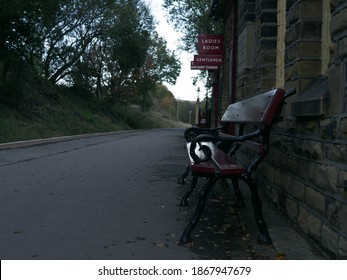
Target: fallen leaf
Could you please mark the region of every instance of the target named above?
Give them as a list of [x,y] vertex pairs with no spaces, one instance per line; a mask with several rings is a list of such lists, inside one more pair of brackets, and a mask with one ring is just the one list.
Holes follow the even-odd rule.
[[287,255],[284,253],[277,253],[275,257],[276,260],[283,260],[287,259]]
[[170,247],[168,245],[164,243],[159,243],[161,244],[156,245],[161,248],[168,247]]

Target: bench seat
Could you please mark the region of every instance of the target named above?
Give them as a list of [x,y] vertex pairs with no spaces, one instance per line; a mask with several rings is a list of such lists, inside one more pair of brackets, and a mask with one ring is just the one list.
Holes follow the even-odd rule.
[[[191,172],[195,173],[204,174],[220,174],[224,176],[230,175],[241,174],[245,173],[245,168],[241,165],[236,162],[232,157],[230,157],[217,147],[214,144],[206,142],[206,143],[202,142],[201,146],[206,146],[210,149],[212,154],[210,159],[206,161],[199,163],[195,163],[191,156],[190,159],[190,166]],[[200,150],[200,146],[197,146],[196,148],[196,152],[202,158],[206,157],[203,151]],[[187,143],[187,149],[190,150],[190,143]]]

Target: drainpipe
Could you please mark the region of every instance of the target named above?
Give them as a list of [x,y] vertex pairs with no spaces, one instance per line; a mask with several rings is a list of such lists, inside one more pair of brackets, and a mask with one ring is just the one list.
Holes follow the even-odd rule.
[[[236,67],[237,55],[237,42],[238,36],[237,32],[238,10],[237,1],[233,1],[231,14],[232,13],[231,21],[232,35],[232,39],[229,48],[229,75],[228,80],[229,84],[228,95],[228,102],[231,103],[235,103],[236,101],[236,75],[237,71]],[[231,134],[235,134],[235,125],[227,125],[229,126],[225,127],[225,132]]]
[[233,34],[232,39],[232,46],[231,44],[232,52],[232,63],[233,61],[232,68],[231,79],[232,83],[231,88],[231,97],[230,103],[235,103],[236,101],[236,74],[237,68],[236,70],[237,52],[237,42],[238,36],[237,32],[238,12],[238,1],[233,1],[233,5],[232,10],[233,14],[232,19],[232,30]]
[[215,79],[215,83],[213,85],[213,90],[214,108],[215,115],[214,118],[214,125],[216,128],[219,124],[219,118],[220,120],[219,111],[219,82],[220,71],[218,70],[216,70],[214,74],[215,74],[214,81]]

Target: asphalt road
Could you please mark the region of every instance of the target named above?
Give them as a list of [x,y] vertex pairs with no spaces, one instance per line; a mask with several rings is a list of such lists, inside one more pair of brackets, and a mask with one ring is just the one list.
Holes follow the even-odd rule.
[[[100,135],[95,135],[0,145],[0,259],[81,260],[107,260],[149,260],[234,259],[240,260],[259,259],[325,259],[326,257],[306,236],[296,230],[278,210],[273,204],[263,200],[263,210],[274,244],[265,246],[258,245],[256,241],[258,233],[253,216],[249,192],[247,186],[241,186],[247,206],[244,210],[235,208],[235,198],[231,189],[218,183],[211,192],[201,219],[192,234],[193,243],[183,247],[177,244],[181,234],[195,208],[197,195],[191,195],[190,207],[177,207],[186,187],[177,185],[177,181],[187,165],[187,159],[182,129],[157,129],[159,130],[134,131]],[[196,192],[204,184],[204,180],[199,180]]]
[[177,129],[135,131],[42,144],[33,146],[0,150],[0,259],[161,259],[196,259],[200,257],[188,248],[176,245],[180,234],[186,223],[182,218],[182,214],[176,206],[179,198],[176,192],[176,181],[183,170],[182,161],[187,160],[183,145],[183,130]]

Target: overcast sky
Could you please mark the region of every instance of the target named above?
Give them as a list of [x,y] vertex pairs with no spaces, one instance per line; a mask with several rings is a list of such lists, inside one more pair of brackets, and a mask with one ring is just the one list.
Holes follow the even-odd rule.
[[[204,87],[200,83],[197,87],[192,85],[192,78],[198,74],[198,70],[190,70],[190,61],[193,60],[193,54],[178,52],[176,54],[180,54],[180,60],[182,64],[181,73],[177,80],[176,85],[172,86],[168,84],[165,84],[174,95],[177,99],[184,100],[188,100],[195,101],[197,98],[197,90],[199,85],[201,91],[200,95],[205,91]],[[164,0],[145,0],[146,3],[148,3],[152,10],[152,14],[154,15],[159,24],[158,25],[157,30],[160,35],[165,38],[168,44],[168,48],[175,51],[179,44],[180,34],[174,31],[167,22],[165,16],[165,12],[161,7]]]

